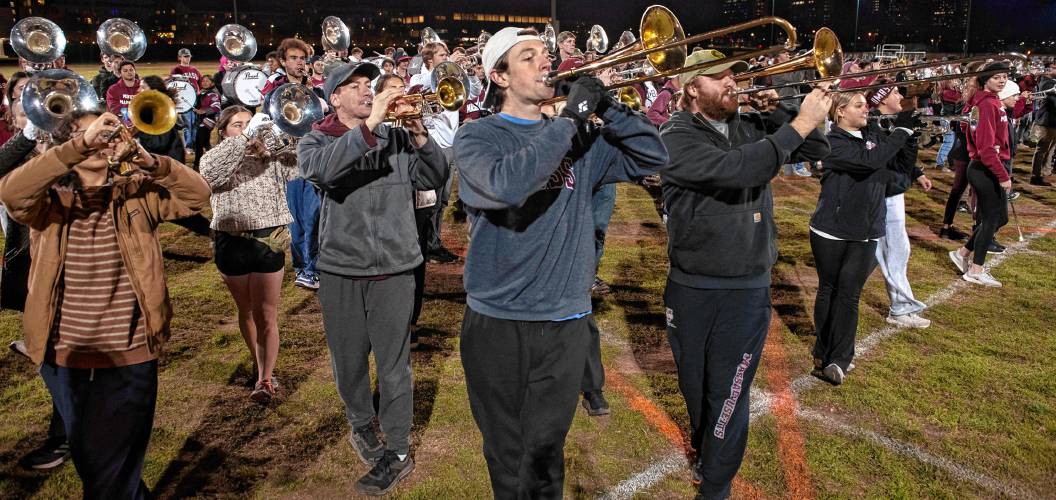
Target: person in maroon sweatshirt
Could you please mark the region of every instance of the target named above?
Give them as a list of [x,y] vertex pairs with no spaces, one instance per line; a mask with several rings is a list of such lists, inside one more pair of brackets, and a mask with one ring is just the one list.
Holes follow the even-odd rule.
[[119,64],[118,70],[119,80],[108,88],[106,95],[107,110],[122,119],[126,124],[131,122],[128,113],[128,105],[131,100],[139,91],[140,84],[135,65],[132,61],[125,60]]
[[1009,138],[1008,117],[998,95],[1007,84],[1009,64],[1004,61],[996,61],[985,66],[981,75],[977,77],[979,90],[967,98],[967,104],[963,112],[972,116],[970,122],[961,125],[965,132],[970,160],[967,172],[968,181],[977,196],[979,223],[965,245],[949,253],[949,257],[962,273],[965,281],[992,287],[1003,286],[983,268],[987,251],[997,231],[1008,222],[1007,197],[1012,188],[1010,173],[1011,151]]

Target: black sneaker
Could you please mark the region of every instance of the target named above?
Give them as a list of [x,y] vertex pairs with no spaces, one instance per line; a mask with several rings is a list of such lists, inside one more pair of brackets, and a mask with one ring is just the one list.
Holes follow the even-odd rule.
[[951,226],[952,227],[945,227],[941,228],[939,233],[939,237],[951,240],[962,240],[968,236],[955,228]]
[[996,242],[997,241],[992,241],[987,251],[988,254],[1002,254],[1006,251],[1006,247]]
[[357,481],[355,488],[358,492],[372,496],[382,496],[393,490],[398,483],[412,472],[414,468],[414,460],[408,455],[401,461],[395,452],[387,450],[368,473]]
[[703,481],[703,465],[701,460],[697,457],[698,458],[694,459],[690,467],[692,475],[691,479],[691,483],[695,486],[699,486]]
[[69,444],[64,439],[60,441],[56,440],[50,440],[40,447],[26,455],[21,461],[21,465],[28,469],[45,470],[57,467],[65,462],[70,456]]
[[366,465],[374,465],[385,453],[384,445],[378,437],[374,429],[373,422],[352,430],[349,439],[350,443],[360,459]]
[[603,391],[598,390],[594,392],[584,392],[582,404],[590,416],[598,416],[610,414],[610,408],[608,403],[604,396]]
[[611,287],[604,281],[599,277],[595,277],[595,279],[591,286],[591,294],[603,295],[611,293]]
[[438,249],[429,251],[429,262],[434,263],[442,263],[440,264],[456,262],[459,258],[442,246]]
[[1039,176],[1032,176],[1029,182],[1030,185],[1046,187],[1052,186],[1052,184],[1045,181],[1043,177]]

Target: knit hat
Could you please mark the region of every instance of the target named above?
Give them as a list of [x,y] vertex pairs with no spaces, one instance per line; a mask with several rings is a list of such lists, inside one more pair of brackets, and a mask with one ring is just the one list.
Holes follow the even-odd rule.
[[1017,83],[1012,81],[1008,81],[1003,88],[998,94],[998,99],[1003,100],[1010,97],[1016,96],[1020,93],[1020,89]]
[[866,99],[870,108],[877,108],[895,89],[894,85],[889,87],[883,87],[870,90],[866,93]]

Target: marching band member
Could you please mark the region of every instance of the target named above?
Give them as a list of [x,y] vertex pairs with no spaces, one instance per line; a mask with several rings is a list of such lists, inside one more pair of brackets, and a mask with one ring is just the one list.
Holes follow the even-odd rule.
[[978,121],[964,124],[968,150],[971,158],[967,171],[967,178],[978,201],[977,207],[979,222],[964,246],[950,252],[949,256],[966,281],[977,284],[994,287],[1003,286],[983,267],[987,252],[998,230],[1008,222],[1007,196],[1011,192],[1009,131],[1005,109],[997,97],[1008,81],[1008,64],[1004,62],[992,62],[981,69],[986,73],[975,78],[980,88],[968,97],[965,113],[978,113]]
[[812,375],[834,385],[842,384],[847,374],[853,367],[854,345],[857,327],[860,295],[868,277],[877,265],[877,243],[885,234],[886,205],[885,200],[891,169],[900,168],[899,164],[915,146],[905,146],[912,135],[913,113],[901,113],[894,123],[895,129],[889,136],[868,129],[868,103],[862,92],[845,92],[837,95],[833,100],[830,116],[834,126],[827,136],[833,152],[824,160],[825,168],[821,183],[822,187],[816,209],[810,220],[810,243],[819,279],[814,315],[816,339],[813,349],[814,365]]
[[131,100],[139,91],[140,82],[136,70],[135,62],[123,60],[117,66],[117,72],[120,79],[109,87],[105,93],[105,97],[107,110],[122,119],[126,124],[131,122],[128,113],[128,105]]
[[[569,31],[563,31],[557,35],[556,40],[558,52],[557,57],[552,57],[552,69],[557,70],[560,65],[570,58],[577,57],[576,38],[575,34]],[[584,59],[582,55],[578,55],[578,59]]]
[[[415,468],[409,453],[409,438],[413,416],[409,335],[414,289],[413,270],[424,261],[418,246],[414,220],[415,190],[438,189],[446,175],[447,163],[437,144],[431,140],[420,120],[408,120],[401,129],[383,124],[390,105],[405,93],[402,88],[385,90],[374,96],[369,84],[381,72],[371,63],[348,63],[331,71],[323,91],[335,113],[316,124],[298,144],[299,165],[306,180],[319,188],[323,195],[323,216],[319,234],[320,304],[337,387],[351,428],[350,442],[361,460],[373,468],[355,484],[359,492],[376,496],[389,492]],[[374,351],[380,400],[378,418],[386,439],[382,444],[375,432],[368,355]]]
[[[1047,94],[1037,105],[1035,112],[1035,126],[1039,128],[1040,138],[1032,160],[1032,173],[1030,181],[1031,185],[1047,187],[1052,185],[1042,177],[1043,171],[1047,169],[1051,172],[1053,163],[1053,153],[1056,149],[1056,94]],[[1047,91],[1052,92],[1056,85],[1056,61],[1048,64],[1043,74],[1039,79],[1036,88],[1038,92]]]
[[125,178],[110,175],[107,136],[123,123],[114,114],[74,113],[56,133],[63,142],[0,180],[0,199],[15,219],[31,228],[34,243],[29,291],[23,323],[28,353],[40,371],[64,422],[75,467],[81,479],[85,498],[147,498],[151,495],[140,476],[151,433],[158,387],[158,355],[169,335],[171,313],[157,229],[161,221],[188,216],[203,209],[210,195],[207,183],[191,169],[167,157],[151,155],[141,148],[132,161],[142,172]]
[[118,71],[117,67],[124,59],[120,54],[109,55],[101,52],[100,57],[101,67],[91,81],[92,85],[96,92],[97,96],[105,98],[107,92],[111,86],[119,80]]
[[[749,390],[758,365],[771,316],[770,276],[777,257],[776,228],[770,182],[785,162],[821,160],[828,152],[828,145],[816,127],[824,121],[830,99],[818,89],[809,95],[794,120],[786,109],[773,104],[765,113],[738,114],[733,73],[749,69],[744,61],[733,61],[679,75],[686,109],[674,112],[660,131],[672,159],[660,172],[668,220],[670,270],[664,297],[667,310],[667,332],[678,371],[679,383],[691,420],[691,446],[698,454],[692,466],[694,483],[699,483],[700,498],[725,498],[742,460],[748,436]],[[721,52],[703,49],[688,56],[685,66],[722,59]]]
[[[463,275],[467,299],[460,346],[471,410],[481,433],[495,498],[556,498],[562,496],[564,472],[563,446],[575,409],[589,343],[590,287],[594,272],[592,196],[596,186],[645,176],[668,160],[654,127],[643,117],[608,97],[598,79],[584,75],[571,84],[566,107],[557,118],[542,115],[541,103],[555,94],[545,80],[552,67],[550,55],[534,30],[506,27],[493,35],[483,49],[483,73],[489,77],[486,102],[498,112],[465,125],[456,136],[454,151],[461,173],[462,197],[471,222],[471,239]],[[604,125],[593,126],[590,117],[596,113]]]
[[197,116],[196,125],[197,129],[195,134],[194,153],[195,157],[194,168],[198,171],[201,158],[205,151],[210,148],[211,133],[215,126],[217,117],[221,110],[221,97],[219,91],[215,85],[213,77],[204,74],[201,79],[194,112]]
[[[915,298],[907,275],[911,247],[905,224],[905,201],[904,194],[915,180],[925,191],[931,190],[932,184],[917,163],[918,140],[911,136],[905,143],[898,155],[898,160],[890,169],[890,177],[885,194],[886,215],[884,236],[879,239],[876,251],[876,257],[885,281],[891,304],[886,322],[896,325],[911,328],[927,328],[932,322],[919,314],[927,305]],[[892,86],[870,90],[866,96],[871,116],[905,114],[912,116],[914,109],[902,110],[902,97],[897,87]],[[879,135],[885,133],[878,120],[869,120],[868,127],[871,132]]]
[[[197,68],[191,65],[191,53],[189,49],[185,48],[181,48],[178,52],[178,65],[173,68],[170,72],[170,76],[177,76],[192,84],[196,92],[200,89],[202,75]],[[195,113],[193,108],[181,114],[186,126],[183,132],[184,144],[186,145],[187,153],[190,153],[195,141],[196,128],[195,125]]]
[[285,249],[289,242],[289,233],[286,226],[292,222],[285,193],[288,180],[297,176],[297,163],[291,152],[280,153],[277,141],[261,139],[275,136],[270,121],[265,114],[253,115],[243,106],[231,106],[223,111],[217,120],[218,144],[205,153],[200,164],[201,174],[212,190],[211,198],[214,260],[224,282],[231,293],[237,307],[239,329],[253,359],[258,377],[249,398],[263,404],[274,398],[281,386],[273,375],[279,350],[278,311],[285,259]]

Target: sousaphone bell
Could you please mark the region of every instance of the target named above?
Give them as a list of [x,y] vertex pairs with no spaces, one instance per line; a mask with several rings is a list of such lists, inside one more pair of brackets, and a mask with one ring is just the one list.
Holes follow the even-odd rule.
[[42,64],[51,63],[63,55],[67,41],[63,31],[57,24],[43,17],[28,17],[19,21],[12,27],[10,35],[10,42],[15,53],[20,57],[34,64]]
[[230,60],[241,62],[247,62],[253,59],[257,51],[257,42],[252,32],[247,28],[238,24],[228,24],[221,27],[217,32],[214,39],[215,45],[220,53],[225,57]]
[[126,60],[135,61],[142,57],[146,50],[147,42],[144,32],[135,22],[124,18],[112,18],[101,24],[97,31],[97,43],[102,53],[109,55],[120,55]]
[[22,92],[21,101],[28,120],[39,129],[50,133],[54,131],[59,123],[76,111],[97,111],[100,107],[100,101],[92,85],[77,73],[64,69],[51,69],[36,73],[27,83]]

